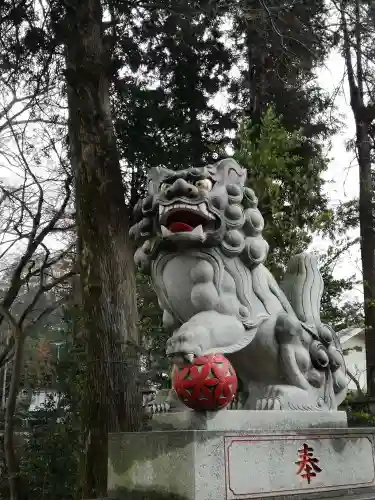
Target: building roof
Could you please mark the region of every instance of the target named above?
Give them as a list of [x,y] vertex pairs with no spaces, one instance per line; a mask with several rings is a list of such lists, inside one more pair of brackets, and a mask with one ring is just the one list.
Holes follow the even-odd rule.
[[364,328],[362,327],[351,327],[338,331],[337,333],[338,336],[341,344],[343,344],[352,338],[364,332]]

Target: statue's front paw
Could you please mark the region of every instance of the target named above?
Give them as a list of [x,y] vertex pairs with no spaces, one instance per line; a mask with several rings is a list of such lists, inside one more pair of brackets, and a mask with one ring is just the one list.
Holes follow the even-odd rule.
[[191,363],[195,357],[203,355],[207,338],[209,333],[205,327],[195,327],[194,330],[183,326],[167,341],[167,348],[166,353],[171,358],[173,363],[180,364],[187,361]]

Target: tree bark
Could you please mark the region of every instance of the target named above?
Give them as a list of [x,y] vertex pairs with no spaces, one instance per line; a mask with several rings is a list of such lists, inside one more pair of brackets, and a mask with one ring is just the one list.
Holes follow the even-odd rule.
[[82,417],[85,446],[82,468],[82,498],[95,498],[107,495],[107,470],[108,432],[133,431],[139,427],[142,407],[137,375],[136,348],[138,341],[135,283],[132,252],[128,238],[128,212],[125,205],[124,190],[111,117],[109,95],[109,75],[110,57],[103,44],[101,0],[70,0],[66,13],[69,32],[66,43],[66,74],[68,87],[69,133],[72,165],[75,173],[79,264],[80,268],[84,333],[87,358],[85,392],[83,396]]
[[265,83],[263,66],[264,54],[261,53],[262,48],[254,47],[254,33],[255,29],[253,25],[249,23],[246,33],[247,57],[247,69],[249,92],[249,100],[247,108],[247,115],[251,120],[253,124],[260,125],[264,106],[263,97],[264,87]]
[[363,269],[364,299],[366,354],[367,394],[371,397],[375,397],[375,239],[373,182],[371,157],[373,145],[371,141],[370,131],[371,123],[375,117],[373,103],[364,104],[364,92],[365,78],[363,68],[362,28],[360,14],[360,0],[355,0],[355,24],[357,75],[357,83],[358,91],[355,95],[358,104],[353,109],[356,120],[356,132],[360,182],[359,210],[361,243],[361,254]]
[[362,65],[362,48],[360,11],[359,0],[355,2],[354,16],[350,16],[354,23],[354,34],[355,40],[354,44],[356,65],[353,64],[352,47],[345,11],[346,2],[340,2],[341,12],[341,21],[344,38],[344,54],[347,71],[350,93],[350,101],[356,127],[356,147],[359,170],[360,189],[359,199],[360,242],[363,273],[364,304],[367,376],[367,395],[375,397],[375,248],[373,202],[373,190],[371,170],[371,138],[369,132],[373,113],[370,106],[364,104],[364,90],[365,78]]
[[367,394],[373,398],[375,395],[375,253],[374,230],[373,207],[373,195],[370,152],[371,152],[370,139],[368,132],[368,126],[362,122],[356,123],[357,133],[357,142],[358,160],[360,175],[359,215],[360,223],[361,247],[361,255],[363,271],[364,304],[365,326],[366,352],[367,385]]

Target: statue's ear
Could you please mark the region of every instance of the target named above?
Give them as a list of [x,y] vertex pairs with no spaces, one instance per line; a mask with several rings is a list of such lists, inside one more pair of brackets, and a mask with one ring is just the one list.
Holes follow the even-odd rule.
[[243,186],[245,185],[247,175],[247,171],[240,166],[233,158],[227,158],[220,161],[215,164],[208,167],[210,174],[216,182],[223,184],[237,184]]
[[153,167],[149,170],[148,175],[148,186],[149,194],[153,194],[157,192],[160,185],[163,181],[165,179],[174,174],[174,172],[166,168],[162,167]]

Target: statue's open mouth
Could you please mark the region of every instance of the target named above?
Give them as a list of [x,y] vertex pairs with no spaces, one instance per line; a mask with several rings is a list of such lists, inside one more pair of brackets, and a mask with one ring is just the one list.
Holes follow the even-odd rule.
[[176,234],[187,233],[200,239],[204,239],[204,236],[207,231],[215,229],[215,216],[211,214],[208,210],[206,203],[201,203],[198,205],[191,205],[180,203],[176,203],[168,206],[159,205],[159,218],[162,235],[165,238]]

